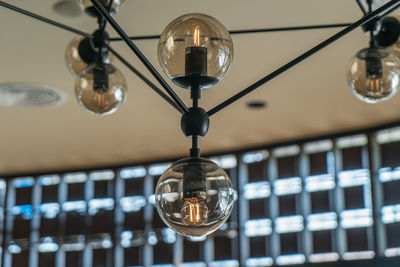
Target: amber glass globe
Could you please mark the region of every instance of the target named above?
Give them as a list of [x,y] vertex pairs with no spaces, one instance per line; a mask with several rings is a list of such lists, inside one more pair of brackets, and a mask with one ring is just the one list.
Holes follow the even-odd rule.
[[100,115],[106,115],[111,114],[118,110],[125,101],[127,94],[127,88],[125,79],[122,73],[111,64],[96,63],[87,67],[76,80],[75,85],[75,91],[77,99],[83,109],[93,114]]
[[233,58],[233,42],[227,29],[218,21],[213,17],[202,14],[194,13],[181,16],[170,23],[165,29],[161,35],[158,46],[158,57],[160,65],[167,76],[176,84],[181,87],[187,87],[180,82],[180,78],[191,74],[208,77],[215,80],[204,88],[211,87],[225,76],[231,66]]
[[[91,64],[95,63],[98,59],[98,49],[94,48],[88,39],[85,39],[85,37],[79,35],[73,38],[66,48],[65,57],[67,67],[70,72],[74,77],[78,77],[81,73],[84,70]],[[102,57],[105,64],[110,64],[113,60],[113,55],[107,51],[103,51],[106,55]]]
[[159,214],[163,221],[172,229],[182,235],[187,236],[202,236],[207,235],[217,230],[230,216],[235,198],[235,191],[227,174],[213,162],[203,158],[185,158],[174,163],[165,171],[158,181],[155,192],[156,206]]
[[[113,15],[118,12],[119,9],[125,0],[99,0],[100,4],[101,3],[107,10],[109,6],[111,1],[112,1],[111,7],[110,10],[110,14]],[[95,7],[90,0],[80,0],[81,5],[83,9],[87,14],[91,16],[96,17],[100,15]]]
[[376,103],[388,100],[394,95],[396,94],[400,86],[400,60],[384,48],[367,48],[358,52],[356,56],[350,61],[347,73],[347,80],[350,88],[354,95],[361,100],[368,103]]

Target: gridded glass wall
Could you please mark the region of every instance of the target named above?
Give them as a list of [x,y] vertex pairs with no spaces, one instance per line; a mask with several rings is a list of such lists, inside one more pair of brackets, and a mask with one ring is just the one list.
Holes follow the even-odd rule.
[[4,267],[65,267],[69,266],[86,267],[178,266],[203,267],[267,266],[327,262],[342,262],[377,258],[382,259],[400,256],[400,128],[391,128],[383,131],[308,142],[288,146],[272,147],[257,151],[211,158],[229,174],[238,194],[238,198],[231,217],[218,231],[209,237],[189,238],[180,236],[165,226],[154,207],[154,188],[161,174],[171,164],[158,164],[112,169],[9,178],[0,181],[0,228],[3,233],[5,247],[3,257]]

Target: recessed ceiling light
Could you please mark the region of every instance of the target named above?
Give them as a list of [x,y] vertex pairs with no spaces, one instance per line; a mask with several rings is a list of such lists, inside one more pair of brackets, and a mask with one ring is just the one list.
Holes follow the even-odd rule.
[[266,108],[267,104],[265,101],[259,100],[251,100],[253,101],[248,101],[246,104],[249,109],[262,109]]
[[83,13],[82,9],[81,9],[80,5],[77,0],[60,0],[53,5],[53,9],[60,15],[67,17],[78,17],[82,15]]
[[44,85],[33,84],[23,83],[4,83],[0,85],[0,106],[7,107],[37,108],[48,107],[52,107],[60,105],[65,101],[67,97],[65,93],[61,90],[50,86]]

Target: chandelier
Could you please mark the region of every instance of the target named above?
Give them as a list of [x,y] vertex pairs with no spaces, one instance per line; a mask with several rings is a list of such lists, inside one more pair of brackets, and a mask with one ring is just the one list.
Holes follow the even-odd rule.
[[[105,115],[115,113],[125,101],[127,93],[127,85],[123,74],[111,63],[117,58],[174,108],[181,113],[181,128],[184,135],[193,139],[189,157],[173,163],[161,176],[155,190],[156,206],[161,218],[171,228],[184,236],[205,236],[215,231],[229,219],[236,196],[236,193],[227,174],[217,164],[200,156],[198,139],[207,135],[210,122],[210,117],[311,56],[362,25],[365,32],[370,34],[370,42],[368,47],[360,50],[350,62],[347,72],[347,79],[350,89],[357,98],[368,103],[375,103],[384,101],[396,94],[400,86],[400,23],[396,18],[387,16],[400,6],[400,0],[392,0],[376,10],[372,9],[373,0],[366,0],[367,8],[358,0],[357,2],[365,16],[351,24],[340,24],[264,29],[251,31],[229,31],[216,19],[207,15],[195,13],[183,15],[170,23],[160,36],[129,37],[112,17],[119,9],[124,0],[79,0],[86,13],[98,20],[98,29],[89,34],[1,1],[0,5],[33,18],[74,33],[78,35],[68,44],[66,51],[67,67],[76,79],[75,84],[75,91],[78,102],[86,111],[98,115]],[[344,29],[249,86],[208,111],[199,106],[201,91],[214,86],[227,74],[233,60],[233,43],[230,35],[249,32],[264,32],[327,28],[344,27]],[[163,72],[176,86],[189,90],[192,101],[191,107],[187,107],[161,75],[134,44],[133,39],[159,38],[158,51],[158,59]],[[161,86],[162,90],[149,80],[109,45],[116,41],[124,41]],[[108,22],[118,34],[118,38],[110,38],[105,29]]]

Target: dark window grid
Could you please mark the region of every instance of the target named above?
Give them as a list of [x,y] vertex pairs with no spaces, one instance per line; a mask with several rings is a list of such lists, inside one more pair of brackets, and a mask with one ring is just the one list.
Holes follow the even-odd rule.
[[280,249],[281,255],[296,254],[300,253],[300,247],[301,247],[299,243],[300,240],[299,235],[298,233],[282,233],[284,234],[280,234]]
[[269,246],[267,244],[269,241],[269,237],[263,237],[265,236],[261,237],[253,237],[249,238],[249,247],[250,255],[248,255],[252,258],[259,257],[265,257],[271,254],[267,250]]
[[298,194],[295,194],[291,195],[278,196],[279,208],[279,216],[286,216],[295,215],[299,214],[300,208],[300,195]]
[[369,250],[370,246],[370,244],[368,244],[368,235],[367,228],[354,228],[352,229],[346,229],[347,243],[347,251],[351,252],[354,251],[365,251]]
[[318,231],[312,232],[313,252],[314,253],[328,253],[333,251],[333,245],[334,231],[330,230],[326,230],[322,231]]
[[15,194],[16,192],[15,199],[15,205],[24,205],[31,204],[32,202],[32,195],[33,187],[26,187],[24,188],[15,188]]
[[278,177],[278,178],[282,178],[297,177],[299,176],[299,157],[300,156],[296,155],[295,156],[283,157],[277,159]]
[[268,218],[270,214],[269,213],[269,199],[253,199],[248,201],[249,213],[249,219],[255,219]]
[[214,259],[217,260],[221,260],[232,259],[237,257],[236,253],[237,253],[236,249],[237,251],[238,242],[237,238],[232,239],[228,237],[222,236],[218,236],[214,237]]
[[204,242],[194,242],[187,239],[184,239],[184,243],[183,260],[185,262],[194,262],[203,261],[204,259]]
[[360,146],[356,147],[345,148],[341,150],[342,154],[342,166],[343,170],[348,170],[359,169],[363,168],[363,161],[362,159],[363,147]]
[[68,193],[67,201],[71,201],[84,200],[85,198],[85,183],[70,183],[72,184],[68,184]]
[[248,180],[249,184],[251,182],[263,181],[267,180],[267,168],[268,160],[261,160],[263,161],[248,164],[247,166],[248,170]]
[[114,185],[115,181],[113,180],[106,180],[102,181],[94,181],[94,197],[97,198],[113,198],[115,194],[114,193]]
[[365,196],[365,191],[364,186],[359,186],[349,187],[343,188],[345,201],[344,202],[345,206],[345,210],[358,209],[366,208],[365,205],[366,197],[368,197],[369,196]]
[[386,233],[387,245],[388,248],[399,248],[400,246],[400,223],[398,222],[396,223],[394,223],[385,225],[386,229]]
[[333,193],[333,190],[327,190],[323,191],[318,191],[310,193],[311,211],[312,214],[327,212],[333,211],[334,209],[333,201],[332,197]]
[[393,143],[383,144],[380,147],[381,155],[382,167],[396,167],[400,166],[400,152],[399,154],[400,148],[400,142],[391,142]]
[[313,175],[324,174],[328,173],[328,152],[317,152],[319,153],[308,154],[309,167],[309,171],[310,175]]
[[153,263],[156,264],[169,264],[173,263],[173,244],[167,244],[163,242],[160,242],[156,244],[158,245],[153,246],[153,254],[156,255],[153,260]]
[[395,180],[397,181],[394,181],[383,183],[382,188],[383,186],[383,191],[384,205],[393,205],[400,204],[400,180]]
[[143,265],[142,247],[132,247],[128,248],[125,248],[124,251],[124,267],[133,266],[138,266]]
[[128,179],[124,180],[125,188],[125,196],[143,195],[144,193],[144,188],[143,190],[144,183],[144,179],[142,178],[135,178],[131,179]]
[[58,189],[59,191],[58,185],[52,185],[50,186],[42,186],[41,191],[42,191],[41,198],[41,203],[51,203],[58,202]]

